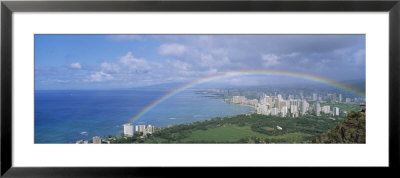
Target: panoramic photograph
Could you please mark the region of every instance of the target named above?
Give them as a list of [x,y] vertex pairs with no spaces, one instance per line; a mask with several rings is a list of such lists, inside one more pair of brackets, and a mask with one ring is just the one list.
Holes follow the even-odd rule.
[[305,35],[261,34],[253,35],[239,34],[105,34],[82,35],[78,34],[36,34],[35,41],[34,136],[34,144],[366,144],[366,94],[365,87],[366,79],[365,34],[309,34]]

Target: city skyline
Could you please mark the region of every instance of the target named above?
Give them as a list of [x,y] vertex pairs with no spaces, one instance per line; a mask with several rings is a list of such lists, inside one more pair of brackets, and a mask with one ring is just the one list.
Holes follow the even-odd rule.
[[[355,80],[365,80],[365,35],[360,35],[35,35],[35,89],[106,89],[131,88],[172,83],[185,83],[226,73],[247,70],[272,70],[287,71],[309,75],[336,81]],[[288,83],[303,83],[308,84],[309,80],[300,80],[296,77],[286,76],[269,76],[249,75],[223,78],[216,81],[209,81],[209,85],[217,84],[225,86],[251,86],[265,84],[277,85]]]

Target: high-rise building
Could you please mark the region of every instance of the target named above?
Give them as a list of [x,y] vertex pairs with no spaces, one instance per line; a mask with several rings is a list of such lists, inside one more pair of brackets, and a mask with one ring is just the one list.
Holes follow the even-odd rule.
[[333,93],[332,96],[332,100],[331,101],[332,103],[336,103],[337,99],[337,97],[336,93]]
[[251,99],[253,100],[248,100],[248,104],[252,106],[256,106],[258,104],[258,100],[256,99]]
[[288,106],[286,101],[282,100],[280,102],[280,109],[282,109],[282,107],[286,106],[287,107]]
[[132,125],[129,123],[125,124],[124,125],[124,135],[127,136],[133,136],[134,134],[134,132],[133,125]]
[[345,102],[348,103],[350,103],[351,102],[351,98],[346,98]]
[[274,116],[278,115],[278,109],[276,108],[272,108],[270,114]]
[[282,95],[280,94],[278,94],[277,97],[279,100],[282,100]]
[[304,115],[307,111],[307,106],[308,104],[306,100],[303,100],[302,104],[301,102],[301,114]]
[[154,131],[154,126],[150,125],[148,125],[146,129],[146,133],[152,134]]
[[318,102],[316,102],[314,112],[315,110],[315,115],[318,116],[320,116],[320,111],[321,107],[320,109],[320,103]]
[[281,110],[281,117],[286,117],[288,110],[289,109],[285,106],[283,106]]
[[339,94],[339,101],[341,104],[342,100],[342,94]]
[[272,102],[272,98],[268,96],[266,99],[267,105],[269,105],[269,107],[272,107],[273,103]]
[[93,144],[101,144],[102,139],[98,136],[94,136],[96,137],[93,137]]
[[140,132],[138,133],[143,132],[144,132],[146,127],[145,125],[136,125],[135,128],[136,132]]
[[232,99],[232,103],[238,104],[242,103],[246,100],[245,96],[233,96]]
[[239,100],[239,96],[233,96],[232,99],[232,103],[238,104],[239,102],[240,104]]
[[322,110],[323,113],[328,114],[330,113],[330,106],[323,106],[321,110]]
[[334,107],[333,110],[333,115],[335,116],[339,116],[339,108],[338,107]]
[[281,107],[280,103],[281,104],[280,100],[281,99],[277,98],[275,100],[275,104],[274,102],[275,106],[274,104],[275,108],[277,108],[279,111]]
[[269,114],[268,110],[268,106],[264,104],[259,104],[257,108],[257,114],[269,115],[267,114]]
[[317,101],[318,97],[317,99],[317,94],[315,93],[313,93],[313,101]]
[[298,112],[297,107],[296,105],[290,105],[290,111],[291,113],[295,113]]

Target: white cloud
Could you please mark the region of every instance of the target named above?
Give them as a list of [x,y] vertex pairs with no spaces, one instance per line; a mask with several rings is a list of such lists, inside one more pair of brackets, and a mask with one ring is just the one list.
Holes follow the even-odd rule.
[[105,72],[118,73],[120,71],[120,67],[116,64],[106,62],[102,62],[101,65],[101,70]]
[[69,67],[75,69],[81,69],[82,67],[80,63],[76,62],[77,63],[71,63]]
[[143,39],[138,35],[109,35],[108,34],[107,39],[114,41],[130,41]]
[[150,65],[149,65],[145,59],[135,58],[130,51],[126,55],[120,58],[120,61],[122,64],[130,69],[130,71],[140,72],[141,71],[147,71],[151,69]]
[[187,50],[185,46],[180,44],[175,44],[175,43],[173,44],[165,44],[161,45],[158,51],[159,53],[160,54],[166,56],[164,55],[181,56]]
[[269,67],[279,64],[279,60],[278,62],[279,57],[277,55],[273,54],[265,54],[263,55],[262,56],[263,64],[265,67]]
[[338,49],[334,51],[333,52],[334,55],[336,55],[341,58],[344,58],[344,61],[347,63],[345,64],[354,65],[361,65],[365,64],[365,49],[361,49],[356,51],[349,48],[345,48],[347,49]]
[[91,75],[90,76],[89,80],[87,81],[96,82],[100,82],[108,80],[112,80],[114,78],[111,75],[103,72],[97,72]]
[[228,57],[223,57],[215,58],[214,56],[207,54],[201,54],[201,58],[200,56],[201,61],[200,65],[202,66],[209,67],[217,67],[227,65],[231,63],[231,62]]
[[213,40],[212,36],[202,35],[199,37],[199,42],[205,44],[210,45],[213,41]]
[[191,65],[188,63],[178,60],[174,60],[172,61],[168,60],[167,63],[170,63],[168,64],[172,65],[172,67],[179,70],[183,70],[185,71],[190,69]]

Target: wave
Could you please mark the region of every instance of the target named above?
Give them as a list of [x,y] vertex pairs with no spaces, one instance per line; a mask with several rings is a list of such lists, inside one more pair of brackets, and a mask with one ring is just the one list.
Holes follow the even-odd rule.
[[79,133],[82,135],[88,135],[88,133],[84,131]]

